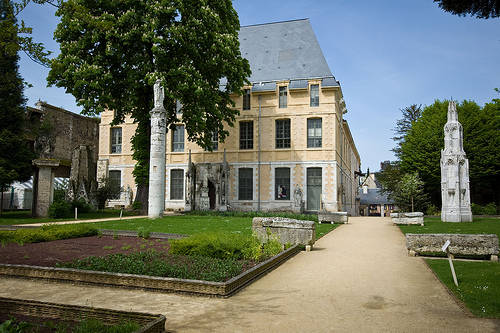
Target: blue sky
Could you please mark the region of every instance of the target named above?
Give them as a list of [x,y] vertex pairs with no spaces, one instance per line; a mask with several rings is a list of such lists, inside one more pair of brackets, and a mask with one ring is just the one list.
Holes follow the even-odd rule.
[[[348,111],[345,117],[348,121],[358,150],[361,157],[362,169],[378,170],[380,161],[395,159],[390,149],[395,145],[391,139],[395,122],[400,116],[400,108],[415,104],[430,105],[436,99],[474,100],[481,105],[498,96],[492,88],[500,87],[500,19],[483,20],[467,17],[460,17],[444,12],[431,0],[407,1],[363,1],[333,0],[287,1],[235,0],[233,4],[239,15],[241,25],[246,25],[304,18],[309,18],[330,68],[341,84]],[[24,79],[34,86],[24,91],[30,106],[40,99],[74,112],[80,112],[72,95],[65,94],[64,89],[46,87],[47,70],[21,54],[20,71]],[[51,6],[30,4],[20,16],[34,29],[34,38],[45,44],[48,49],[58,53],[58,44],[51,38],[58,21]]]

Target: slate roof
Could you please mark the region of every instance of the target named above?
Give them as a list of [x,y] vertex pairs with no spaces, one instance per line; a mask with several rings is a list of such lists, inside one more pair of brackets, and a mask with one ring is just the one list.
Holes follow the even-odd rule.
[[361,205],[380,204],[393,204],[392,200],[388,199],[386,194],[381,193],[381,189],[377,188],[375,189],[368,189],[368,192],[365,194],[362,189],[359,189],[360,203]]
[[239,33],[240,49],[242,56],[248,60],[251,66],[252,74],[248,81],[253,83],[270,81],[317,78],[329,78],[324,83],[328,86],[339,86],[327,63],[308,19],[297,20],[262,24],[246,26],[242,26]]

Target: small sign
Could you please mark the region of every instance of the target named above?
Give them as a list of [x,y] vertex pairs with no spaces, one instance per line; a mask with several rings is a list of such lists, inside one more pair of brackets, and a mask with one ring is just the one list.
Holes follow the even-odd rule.
[[442,247],[442,251],[445,252],[446,252],[447,249],[450,244],[450,240],[447,240],[443,246]]

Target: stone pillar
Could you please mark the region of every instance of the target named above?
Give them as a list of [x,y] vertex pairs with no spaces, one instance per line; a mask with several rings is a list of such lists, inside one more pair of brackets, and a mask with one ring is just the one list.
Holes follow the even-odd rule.
[[381,209],[380,216],[383,217],[385,216],[385,208],[384,204],[379,205],[381,206]]
[[33,161],[33,164],[38,167],[37,193],[35,209],[34,210],[35,216],[40,217],[48,217],[48,210],[50,205],[53,201],[53,188],[54,168],[59,167],[59,161],[55,160],[50,160],[38,159]]
[[154,86],[154,108],[150,111],[151,119],[151,140],[150,161],[149,184],[149,198],[148,196],[149,205],[148,214],[149,218],[157,218],[163,215],[165,200],[165,165],[166,161],[165,148],[166,126],[166,111],[163,105],[164,93],[160,83],[158,80]]
[[469,169],[468,160],[463,149],[463,131],[462,126],[458,121],[458,116],[455,102],[449,101],[447,122],[444,127],[444,148],[441,152],[441,181],[442,207],[441,220],[444,222],[472,222],[472,215],[470,205],[469,178]]

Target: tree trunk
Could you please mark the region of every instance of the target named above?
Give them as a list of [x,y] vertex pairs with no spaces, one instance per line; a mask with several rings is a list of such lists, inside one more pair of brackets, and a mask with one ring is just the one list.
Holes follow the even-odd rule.
[[412,212],[414,212],[414,201],[413,196],[411,196],[411,200]]
[[141,215],[147,215],[148,213],[148,203],[149,189],[149,185],[143,184],[139,184],[137,188],[137,191],[134,202],[140,202],[141,206],[140,211]]

